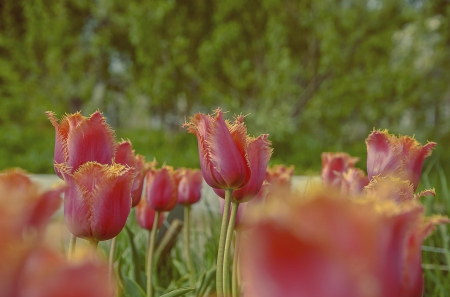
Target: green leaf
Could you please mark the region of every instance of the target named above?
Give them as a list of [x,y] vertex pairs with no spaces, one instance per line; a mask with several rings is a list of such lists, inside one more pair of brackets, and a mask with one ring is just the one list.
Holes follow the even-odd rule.
[[197,294],[196,296],[199,297],[203,296],[203,295],[214,277],[215,277],[216,267],[214,267],[212,268],[206,272],[205,276],[201,283],[198,287]]
[[131,279],[127,277],[125,277],[123,278],[124,282],[124,286],[123,295],[125,297],[146,297],[146,295],[143,290],[136,282]]
[[172,262],[174,266],[175,266],[178,271],[180,275],[186,275],[187,273],[186,269],[185,264],[180,261],[176,259],[173,259]]
[[184,287],[186,288],[182,288],[176,289],[172,291],[160,296],[161,297],[174,297],[181,296],[194,290],[195,290],[195,287]]
[[137,282],[142,288],[145,284],[142,282],[142,278],[140,277],[139,260],[138,252],[134,243],[134,236],[133,234],[127,225],[126,224],[124,229],[125,229],[131,251],[132,260],[130,264],[131,266],[131,279],[135,282]]

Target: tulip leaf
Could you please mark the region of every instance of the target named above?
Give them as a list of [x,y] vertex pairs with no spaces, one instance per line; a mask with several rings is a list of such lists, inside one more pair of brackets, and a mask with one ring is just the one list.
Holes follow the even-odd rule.
[[124,287],[123,296],[126,297],[146,297],[146,295],[140,286],[133,280],[127,277],[124,277],[123,279],[124,283]]
[[181,296],[194,290],[195,290],[195,287],[187,287],[183,288],[179,288],[165,294],[160,296],[161,297],[174,297]]
[[178,271],[180,275],[184,275],[188,273],[187,272],[186,269],[185,264],[180,261],[176,259],[172,259],[174,260],[172,262],[175,267]]
[[199,297],[203,296],[212,280],[215,277],[216,267],[213,267],[204,274],[204,279],[202,276],[200,284],[198,282],[197,284],[197,288],[198,288],[196,296]]
[[125,229],[127,236],[129,244],[129,246],[131,250],[131,255],[132,259],[131,264],[131,279],[136,282],[142,287],[143,287],[142,279],[140,276],[140,271],[138,263],[140,263],[138,253],[136,247],[134,243],[134,237],[131,231],[127,225],[126,224],[124,229]]

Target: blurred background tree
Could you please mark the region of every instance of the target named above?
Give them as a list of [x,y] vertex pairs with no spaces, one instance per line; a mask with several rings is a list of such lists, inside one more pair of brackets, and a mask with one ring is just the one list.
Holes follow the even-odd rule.
[[450,144],[450,6],[447,0],[424,1],[420,0],[277,0],[247,1],[155,0],[151,1],[87,0],[1,0],[0,9],[0,169],[19,166],[36,173],[52,173],[54,130],[44,114],[46,110],[54,111],[59,115],[80,110],[86,115],[100,108],[120,138],[129,138],[138,153],[175,166],[198,166],[196,139],[180,127],[187,117],[197,112],[210,112],[219,106],[233,114],[250,114],[246,119],[249,134],[269,133],[275,149],[272,163],[296,164],[297,173],[317,172],[320,168],[320,152],[325,151],[346,151],[361,158],[359,167],[365,167],[365,138],[373,128],[389,128],[391,133],[415,135],[420,142],[435,141],[439,143],[433,156],[450,166],[450,157],[445,150]]

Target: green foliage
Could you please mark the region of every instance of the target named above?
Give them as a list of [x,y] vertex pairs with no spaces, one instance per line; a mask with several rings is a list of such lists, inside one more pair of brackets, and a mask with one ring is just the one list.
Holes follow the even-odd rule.
[[[196,112],[209,112],[218,106],[233,113],[251,114],[246,118],[250,134],[269,133],[275,148],[274,161],[297,165],[299,172],[319,169],[313,162],[323,151],[340,150],[363,152],[361,144],[372,128],[389,128],[393,133],[414,134],[421,141],[428,139],[438,142],[442,148],[449,145],[450,105],[448,98],[450,74],[446,66],[450,64],[449,44],[450,10],[445,1],[423,1],[381,0],[377,1],[283,0],[246,1],[225,0],[220,2],[157,0],[153,1],[23,0],[2,0],[0,11],[0,168],[19,166],[37,173],[52,173],[51,158],[53,143],[50,123],[45,118],[44,111],[53,109],[58,115],[81,110],[87,115],[99,107],[120,137],[129,138],[137,148],[137,152],[175,166],[197,166],[192,159],[196,154],[195,139],[180,128],[185,118]],[[450,163],[450,156],[443,152],[441,162]],[[173,148],[181,144],[178,152]]]

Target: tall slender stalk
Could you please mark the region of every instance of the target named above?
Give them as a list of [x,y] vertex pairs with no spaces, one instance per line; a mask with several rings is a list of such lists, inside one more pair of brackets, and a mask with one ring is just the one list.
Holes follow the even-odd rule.
[[114,257],[116,245],[117,240],[117,236],[113,238],[111,242],[109,258],[109,263],[108,267],[109,277],[108,279],[110,284],[112,280],[114,273]]
[[152,282],[153,263],[153,259],[154,249],[158,223],[160,215],[161,212],[157,211],[154,220],[154,222],[148,242],[147,253],[147,264],[146,268],[147,272],[147,297],[153,297]]
[[190,216],[191,206],[189,205],[185,205],[184,208],[184,249],[187,267],[187,270],[190,276],[190,284],[191,286],[195,286],[195,282],[196,278],[195,273],[193,266],[190,250],[190,224],[191,214]]
[[225,189],[225,201],[223,214],[222,219],[220,235],[219,240],[218,252],[216,270],[216,289],[217,297],[223,297],[224,292],[223,287],[223,265],[224,261],[225,243],[227,233],[228,225],[228,218],[230,210],[231,199],[232,195],[232,189]]
[[98,241],[94,239],[90,239],[89,241],[91,246],[94,250],[97,250],[99,241]]
[[232,280],[232,297],[238,297],[239,295],[239,290],[240,292],[238,281],[238,269],[239,269],[238,265],[239,245],[239,238],[240,236],[239,231],[235,230],[235,241],[234,256],[233,261]]
[[75,253],[76,243],[76,235],[75,237],[72,233],[70,236],[69,248],[68,255],[68,260],[73,259]]
[[226,240],[224,256],[223,271],[223,278],[224,296],[230,296],[230,275],[229,271],[230,261],[230,251],[231,243],[233,239],[233,234],[236,218],[237,211],[239,204],[239,203],[233,201],[231,204],[232,204],[230,219],[228,224],[228,228],[226,236]]

